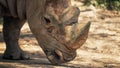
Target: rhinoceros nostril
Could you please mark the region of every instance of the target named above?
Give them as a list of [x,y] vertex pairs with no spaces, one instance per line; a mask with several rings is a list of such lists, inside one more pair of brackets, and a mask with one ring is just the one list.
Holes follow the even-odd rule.
[[61,51],[57,50],[55,50],[55,52],[57,56],[58,57],[60,57],[58,59],[62,61],[63,61],[63,55]]
[[[54,55],[54,59],[58,61],[61,60],[62,60],[62,54],[59,50],[55,50]],[[51,56],[51,58],[52,58],[52,57]]]
[[55,58],[53,57],[55,56],[51,55],[47,57],[49,58],[47,59],[53,60]]
[[63,62],[64,62],[63,56],[61,51],[57,50],[56,50],[52,53],[50,53],[52,54],[48,56],[48,60],[49,59],[51,63],[56,64]]

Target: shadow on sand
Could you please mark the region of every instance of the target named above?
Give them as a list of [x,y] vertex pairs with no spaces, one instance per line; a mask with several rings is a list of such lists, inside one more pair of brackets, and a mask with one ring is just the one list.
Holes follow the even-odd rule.
[[[75,64],[67,63],[59,65],[54,65],[50,63],[49,62],[45,57],[43,58],[36,59],[26,60],[8,60],[2,59],[2,54],[0,54],[0,68],[22,68],[20,67],[25,68],[30,68],[28,67],[33,68],[57,68],[55,67],[60,68],[58,67],[62,68],[60,67],[65,68],[89,68],[89,66],[84,66],[79,64]],[[34,56],[34,58],[35,58],[35,57]],[[78,67],[79,66],[81,67]]]

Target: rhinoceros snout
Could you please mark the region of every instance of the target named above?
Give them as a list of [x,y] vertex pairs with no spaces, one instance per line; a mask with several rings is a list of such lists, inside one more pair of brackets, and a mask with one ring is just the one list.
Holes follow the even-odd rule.
[[49,61],[53,64],[57,64],[62,63],[64,62],[62,53],[60,51],[56,50],[51,54],[52,55],[47,56]]
[[70,53],[65,53],[60,51],[60,50],[56,50],[50,54],[49,55],[48,57],[47,55],[48,60],[53,64],[59,64],[67,62],[73,60],[76,56],[76,52],[70,55]]

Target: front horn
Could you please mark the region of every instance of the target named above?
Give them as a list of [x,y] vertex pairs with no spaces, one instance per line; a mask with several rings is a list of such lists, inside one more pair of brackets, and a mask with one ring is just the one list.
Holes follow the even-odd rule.
[[[72,37],[71,37],[72,39],[71,39],[71,45],[70,45],[70,48],[75,49],[75,50],[81,47],[85,42],[87,40],[88,37],[89,30],[91,22],[85,21],[85,22],[79,23],[77,25],[75,25],[75,28],[74,31],[73,30]],[[87,23],[86,23],[87,22]]]
[[74,49],[72,50],[76,49],[75,50],[81,47],[87,39],[89,31],[90,25],[91,24],[88,20],[84,20],[83,22],[78,23],[78,19],[79,17],[80,11],[78,7],[70,6],[72,7],[69,7],[63,11],[62,15],[60,17],[60,21],[64,24],[66,36],[66,40],[69,48]]

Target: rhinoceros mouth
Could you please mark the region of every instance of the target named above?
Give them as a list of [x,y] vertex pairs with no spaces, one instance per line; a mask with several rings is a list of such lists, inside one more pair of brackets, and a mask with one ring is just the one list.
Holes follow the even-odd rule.
[[62,51],[58,50],[53,51],[55,52],[51,52],[53,53],[48,56],[47,54],[47,56],[48,60],[53,64],[59,64],[67,62],[74,59],[76,56],[76,52],[66,53]]

